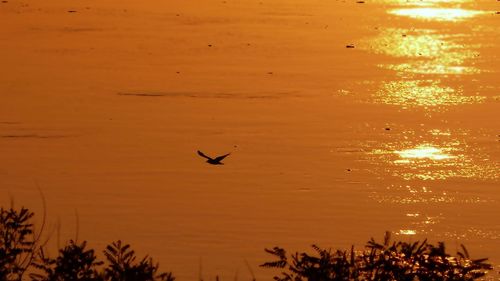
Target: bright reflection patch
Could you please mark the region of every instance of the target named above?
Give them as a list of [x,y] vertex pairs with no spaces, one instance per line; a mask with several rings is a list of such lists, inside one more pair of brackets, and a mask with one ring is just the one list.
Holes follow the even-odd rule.
[[395,57],[424,58],[436,58],[451,50],[459,48],[461,46],[448,41],[447,35],[437,34],[434,30],[420,29],[411,31],[407,29],[394,29],[390,28],[382,31],[377,37],[371,39],[368,43],[372,48],[375,53],[383,54]]
[[[408,185],[390,185],[385,191],[378,193],[372,193],[369,197],[380,203],[386,203],[403,205],[426,204],[447,204],[451,203],[476,204],[490,202],[486,199],[480,197],[442,191],[434,192],[426,187],[416,187]],[[438,222],[440,218],[439,216],[423,216],[418,213],[409,213],[405,215],[416,220],[415,225],[425,226],[434,224]]]
[[500,233],[498,230],[484,229],[480,229],[473,227],[468,227],[465,232],[461,232],[454,230],[450,230],[452,231],[445,232],[443,236],[446,238],[455,239],[466,239],[466,238],[474,240],[475,239],[489,239],[496,240],[500,239]]
[[[367,154],[372,163],[376,165],[373,170],[385,175],[389,175],[406,180],[444,180],[452,178],[471,178],[485,180],[496,180],[500,178],[500,163],[491,161],[491,157],[475,146],[466,143],[467,133],[435,129],[418,132],[412,130],[403,132],[398,137],[399,141],[387,142],[380,147],[373,149]],[[398,198],[399,202],[414,203],[422,199],[421,194],[432,194],[432,199],[427,199],[436,202],[444,202],[451,199],[448,195],[432,193],[426,189],[421,189],[408,188],[407,192],[420,196],[408,198]],[[476,202],[475,198],[469,198],[472,202]]]
[[445,159],[456,158],[455,156],[449,155],[443,151],[444,149],[426,145],[422,145],[415,148],[398,151],[394,151],[402,158],[407,159],[422,159],[441,160]]
[[441,4],[455,4],[471,2],[474,0],[376,0],[384,3],[401,5],[412,6],[433,6]]
[[455,75],[472,74],[480,73],[481,71],[470,63],[473,59],[479,56],[478,50],[481,45],[475,44],[465,43],[467,39],[465,34],[450,35],[437,33],[436,31],[424,29],[409,30],[407,29],[385,29],[376,37],[360,45],[364,48],[378,54],[386,55],[397,58],[408,58],[407,62],[403,62],[396,64],[380,64],[379,67],[395,70],[400,73],[431,74],[451,74]]
[[418,19],[440,21],[459,21],[467,19],[486,13],[487,12],[482,11],[461,9],[457,8],[407,8],[405,9],[398,9],[390,10],[389,13],[395,15],[408,17]]
[[416,230],[408,229],[402,229],[396,234],[403,235],[416,235]]
[[478,74],[482,72],[478,68],[469,66],[458,66],[448,65],[445,63],[443,63],[443,59],[438,60],[428,61],[420,61],[409,63],[405,63],[394,65],[395,64],[387,65],[379,65],[380,67],[397,71],[397,72],[401,72],[419,74],[448,74],[455,75]]
[[446,131],[438,129],[432,129],[428,131],[431,135],[436,136],[451,136],[451,134],[450,130],[446,130]]
[[440,106],[466,104],[476,103],[483,101],[486,97],[476,96],[464,96],[461,90],[457,90],[450,87],[440,85],[440,81],[436,80],[411,80],[407,81],[395,81],[385,82],[377,92],[376,99],[377,100],[382,103],[394,105],[399,105],[404,108],[413,107],[427,107],[425,108]]

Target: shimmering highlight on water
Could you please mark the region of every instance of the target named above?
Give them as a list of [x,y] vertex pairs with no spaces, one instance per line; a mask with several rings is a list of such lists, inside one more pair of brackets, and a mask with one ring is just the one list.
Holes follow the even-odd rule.
[[422,29],[413,30],[403,29],[388,29],[383,31],[377,36],[366,43],[368,49],[375,53],[382,54],[397,58],[408,58],[408,61],[397,64],[381,64],[380,67],[394,70],[398,72],[414,73],[419,74],[451,74],[455,75],[480,73],[481,71],[469,62],[480,54],[475,50],[480,46],[474,46],[461,42],[467,36],[463,35],[452,35],[441,34],[434,30]]
[[[478,148],[469,145],[463,139],[468,135],[465,133],[444,131],[437,129],[432,129],[426,132],[418,133],[414,131],[409,131],[405,132],[400,136],[403,140],[394,143],[390,142],[386,144],[383,148],[374,149],[368,154],[375,163],[379,163],[382,169],[381,173],[388,173],[405,180],[444,180],[453,178],[488,179],[498,179],[498,163],[489,161],[489,156]],[[423,189],[418,192],[432,192],[427,189]],[[418,141],[419,138],[427,141]]]
[[462,9],[458,8],[407,8],[403,9],[396,9],[388,11],[391,14],[400,16],[404,16],[412,18],[425,20],[444,21],[459,21],[474,17],[486,13],[483,11],[479,11]]
[[[440,160],[452,158],[456,158],[456,156],[449,155],[444,152],[445,149],[431,146],[427,145],[421,145],[415,148],[398,151],[394,152],[404,159],[404,163],[411,162],[411,159],[423,159]],[[400,164],[402,162],[397,160]],[[451,149],[446,149],[448,151]]]
[[435,6],[441,4],[458,4],[471,2],[474,0],[375,0],[385,3],[394,5],[407,6]]
[[400,81],[394,81],[384,82],[378,91],[376,100],[382,103],[396,105],[398,105],[404,108],[419,107],[424,107],[429,108],[433,107],[475,103],[484,101],[486,97],[478,96],[465,96],[461,89],[456,89],[442,85],[439,80],[404,80]]

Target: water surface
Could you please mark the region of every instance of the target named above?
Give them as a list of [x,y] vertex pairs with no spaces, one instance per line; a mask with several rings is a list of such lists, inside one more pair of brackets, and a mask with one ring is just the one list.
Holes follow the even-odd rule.
[[[141,255],[147,253],[159,260],[164,270],[172,270],[179,280],[207,279],[250,279],[245,259],[259,280],[270,279],[273,272],[257,267],[268,259],[262,248],[278,245],[294,250],[305,250],[313,243],[326,247],[346,248],[353,244],[360,248],[372,236],[381,239],[387,229],[399,239],[445,241],[452,253],[465,243],[474,257],[490,257],[493,263],[500,264],[499,183],[499,114],[498,5],[492,1],[365,1],[364,5],[351,1],[150,1],[144,2],[106,0],[101,2],[47,0],[0,3],[0,58],[3,66],[0,70],[0,201],[5,205],[14,197],[16,204],[28,206],[41,214],[41,199],[36,186],[40,186],[46,198],[51,227],[60,225],[61,239],[84,238],[97,248],[119,238],[133,245]],[[209,166],[195,153],[199,149],[212,156],[232,152],[223,166]]]

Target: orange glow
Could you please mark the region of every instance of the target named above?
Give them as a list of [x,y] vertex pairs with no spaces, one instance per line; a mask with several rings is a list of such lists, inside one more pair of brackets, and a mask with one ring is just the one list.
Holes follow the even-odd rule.
[[[158,260],[164,270],[172,270],[177,280],[230,279],[239,267],[238,280],[273,280],[271,273],[260,266],[266,248],[283,245],[295,250],[313,243],[327,247],[361,246],[371,237],[379,237],[387,230],[408,240],[443,238],[451,248],[458,242],[448,237],[484,237],[471,241],[474,254],[500,263],[500,229],[496,223],[500,209],[500,84],[500,32],[497,0],[367,0],[363,1],[259,0],[165,0],[134,1],[0,0],[0,207],[8,207],[13,197],[17,207],[23,205],[42,214],[38,184],[47,200],[49,232],[61,217],[61,244],[77,235],[95,246],[121,239]],[[213,157],[232,153],[219,165],[208,165],[197,151]],[[252,276],[241,258],[247,258],[256,276]],[[52,254],[57,240],[48,241]],[[199,276],[198,264],[203,263],[203,276]]]
[[472,66],[469,62],[478,56],[476,49],[480,46],[473,46],[466,44],[460,43],[458,39],[466,36],[452,36],[440,34],[432,30],[425,30],[389,29],[383,31],[376,37],[369,40],[366,44],[373,47],[373,52],[399,58],[409,58],[407,62],[396,64],[382,64],[381,67],[401,72],[423,74],[451,74],[455,75],[476,74],[482,71],[476,67]]
[[408,229],[403,229],[399,230],[398,234],[403,235],[415,235],[417,234],[416,230]]
[[398,9],[390,10],[389,13],[395,15],[408,17],[418,19],[440,21],[459,21],[474,17],[485,13],[487,12],[481,11],[470,10],[455,8],[408,8],[406,9]]
[[[399,105],[404,108],[419,107],[425,107],[430,108],[463,104],[478,103],[484,101],[485,97],[477,96],[464,96],[461,89],[457,90],[450,87],[440,85],[440,81],[426,80],[409,80],[407,81],[392,81],[383,83],[381,87],[377,92],[376,100],[386,104]],[[436,110],[440,110],[443,108],[436,108]]]
[[435,6],[445,4],[460,4],[473,2],[475,0],[374,0],[377,1],[381,1],[385,3],[390,4],[396,5],[397,4],[403,6]]
[[421,145],[415,148],[399,151],[395,151],[401,158],[409,160],[414,159],[421,159],[440,160],[453,158],[457,157],[445,153],[443,149],[428,145]]

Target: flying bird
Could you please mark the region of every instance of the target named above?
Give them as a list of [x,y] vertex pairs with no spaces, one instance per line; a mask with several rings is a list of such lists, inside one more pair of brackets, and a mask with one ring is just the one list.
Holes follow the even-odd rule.
[[231,154],[229,153],[221,156],[215,157],[217,158],[212,158],[206,155],[202,152],[198,150],[199,151],[197,151],[200,156],[206,158],[207,160],[206,162],[213,165],[221,165],[225,164],[221,162],[223,159],[229,155]]

